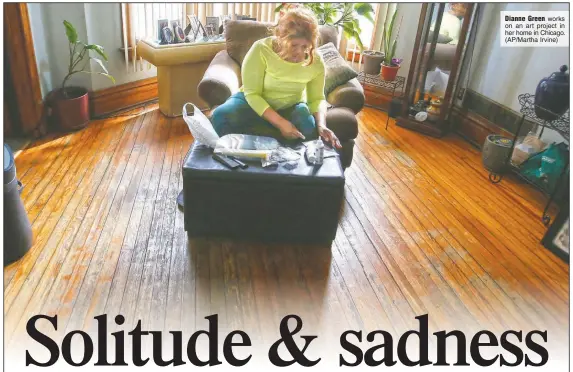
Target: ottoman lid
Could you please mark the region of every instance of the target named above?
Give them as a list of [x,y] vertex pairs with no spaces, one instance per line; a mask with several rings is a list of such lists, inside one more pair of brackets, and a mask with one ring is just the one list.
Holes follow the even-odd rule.
[[195,141],[192,145],[187,155],[183,164],[183,174],[187,177],[206,179],[239,180],[246,182],[259,182],[268,183],[279,182],[283,184],[291,182],[297,184],[315,184],[344,185],[344,173],[339,156],[326,158],[321,166],[314,166],[307,163],[302,154],[297,168],[290,170],[281,165],[265,168],[262,167],[260,160],[254,160],[251,162],[244,161],[250,166],[245,169],[238,169],[232,170],[227,168],[212,158],[213,150],[207,146]]

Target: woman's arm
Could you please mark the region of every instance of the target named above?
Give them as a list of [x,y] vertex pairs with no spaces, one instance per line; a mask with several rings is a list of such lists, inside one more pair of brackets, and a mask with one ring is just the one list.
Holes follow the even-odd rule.
[[294,139],[298,138],[305,139],[304,135],[294,126],[291,122],[284,118],[269,106],[263,113],[262,117],[268,121],[279,130],[283,136],[288,139]]
[[257,114],[268,121],[279,130],[283,136],[290,139],[299,138],[305,138],[296,128],[292,123],[281,116],[273,109],[263,97],[264,74],[267,68],[266,61],[263,57],[260,49],[261,45],[256,43],[250,49],[244,59],[241,70],[245,98],[249,104]]
[[341,144],[335,134],[331,130],[326,127],[326,113],[327,109],[326,104],[326,99],[324,91],[325,85],[325,68],[323,63],[317,55],[317,60],[322,66],[322,71],[312,80],[307,85],[307,98],[309,110],[314,116],[318,132],[321,138],[335,147],[341,148]]

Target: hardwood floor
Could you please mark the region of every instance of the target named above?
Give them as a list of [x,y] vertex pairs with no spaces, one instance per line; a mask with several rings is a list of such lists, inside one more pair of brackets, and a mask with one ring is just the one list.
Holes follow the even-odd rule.
[[359,114],[360,130],[352,166],[346,172],[345,201],[336,238],[331,247],[248,244],[222,240],[195,239],[189,242],[183,228],[183,217],[174,200],[182,187],[181,164],[193,139],[182,119],[165,119],[156,108],[145,113],[93,122],[87,129],[30,146],[16,158],[18,175],[25,187],[21,195],[33,226],[35,245],[24,258],[4,269],[5,341],[14,346],[27,337],[25,327],[30,317],[37,314],[58,315],[58,331],[45,322],[39,328],[58,337],[74,329],[95,330],[94,317],[106,312],[112,320],[117,313],[125,316],[126,323],[120,326],[109,320],[109,331],[133,328],[140,319],[143,329],[192,331],[206,326],[205,316],[217,313],[221,330],[241,329],[276,332],[282,316],[298,313],[313,331],[330,333],[337,341],[340,329],[385,329],[397,334],[417,327],[416,316],[428,314],[431,330],[480,330],[537,329],[549,331],[553,342],[567,344],[569,304],[569,267],[539,244],[546,229],[540,219],[545,200],[537,192],[509,177],[496,185],[489,182],[478,151],[458,137],[434,139],[391,125],[384,131],[385,114],[367,107]]

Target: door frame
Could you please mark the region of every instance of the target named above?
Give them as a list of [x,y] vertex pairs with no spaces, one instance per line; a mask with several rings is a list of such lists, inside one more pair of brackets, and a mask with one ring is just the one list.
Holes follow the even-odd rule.
[[17,105],[17,123],[10,123],[18,128],[11,128],[14,132],[18,132],[24,135],[30,135],[39,136],[42,131],[38,131],[44,118],[44,106],[34,48],[28,8],[26,3],[4,3],[4,45],[5,55],[10,64],[10,70],[14,85],[15,101]]

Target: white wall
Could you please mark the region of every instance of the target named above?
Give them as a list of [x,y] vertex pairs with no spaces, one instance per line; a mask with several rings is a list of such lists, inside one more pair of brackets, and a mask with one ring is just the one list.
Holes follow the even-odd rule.
[[[539,81],[557,70],[564,64],[569,66],[569,47],[556,48],[540,47],[502,47],[500,39],[500,11],[522,11],[526,10],[539,11],[548,10],[569,11],[569,4],[563,3],[488,3],[482,5],[479,21],[478,30],[471,68],[469,72],[464,66],[464,71],[460,78],[460,84],[473,90],[517,112],[522,108],[518,101],[518,95],[524,93],[534,94]],[[547,142],[562,142],[563,138],[552,130],[546,130],[541,138]],[[468,72],[470,76],[469,83],[467,77]]]
[[412,59],[412,55],[418,27],[420,14],[422,7],[422,3],[400,3],[398,7],[398,12],[396,18],[396,22],[399,22],[400,18],[403,17],[402,25],[401,25],[398,42],[396,49],[396,58],[403,58],[402,64],[398,72],[398,75],[407,78]]
[[500,47],[500,12],[511,10],[569,10],[569,4],[529,3],[489,3],[484,7],[486,12],[480,22],[477,41],[472,64],[473,73],[471,73],[470,88],[502,104],[515,110],[519,110],[520,106],[517,97],[521,93],[534,93],[540,80],[558,70],[561,65],[569,65],[569,48],[527,47],[520,48],[512,47]]
[[[41,81],[42,92],[44,96],[50,91],[60,86],[67,73],[69,58],[68,44],[63,23],[64,19],[70,22],[77,28],[79,39],[87,43],[99,44],[104,47],[109,59],[106,65],[110,74],[114,76],[117,85],[157,75],[155,67],[141,72],[126,72],[123,52],[118,49],[122,46],[121,13],[120,3],[29,3],[28,6],[37,63]],[[90,90],[99,90],[113,86],[112,82],[106,77],[96,74],[85,74],[81,73],[73,76],[70,80],[70,85],[78,85]],[[95,62],[90,62],[92,66],[88,65],[87,70],[101,71]]]

